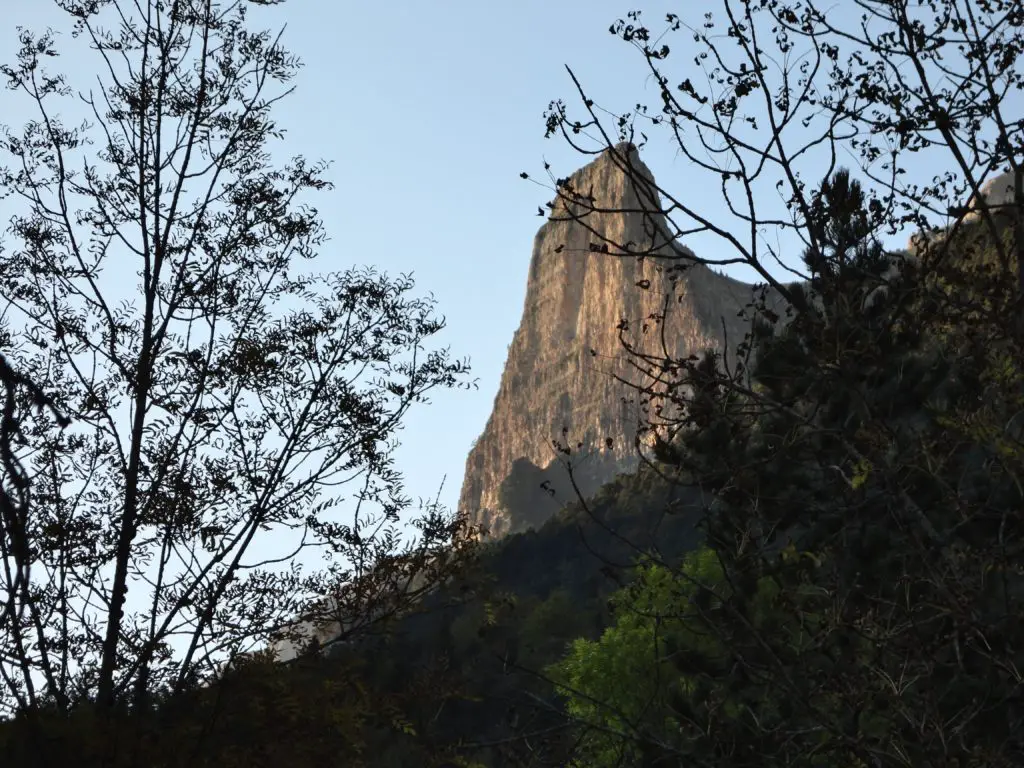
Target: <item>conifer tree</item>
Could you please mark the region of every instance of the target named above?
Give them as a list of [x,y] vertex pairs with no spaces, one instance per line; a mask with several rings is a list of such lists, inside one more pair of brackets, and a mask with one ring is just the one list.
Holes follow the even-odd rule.
[[[697,174],[702,169],[717,180],[738,227],[665,188],[647,189],[652,211],[666,215],[671,237],[711,232],[733,252],[719,259],[681,254],[678,259],[712,264],[741,260],[766,283],[750,310],[751,332],[739,346],[739,364],[728,370],[717,353],[635,362],[651,374],[639,391],[652,413],[678,413],[680,446],[660,459],[678,465],[710,498],[703,523],[708,545],[722,565],[721,609],[712,614],[679,610],[697,630],[714,636],[729,664],[693,666],[685,652],[664,657],[681,678],[700,676],[715,703],[746,689],[771,693],[733,712],[669,701],[665,710],[688,736],[658,745],[660,765],[1012,766],[1024,760],[1020,700],[1022,577],[1021,407],[1022,307],[1024,192],[1007,211],[955,205],[979,194],[985,179],[1006,169],[1020,174],[1024,123],[1003,98],[1021,85],[1024,18],[1012,2],[857,3],[861,26],[842,26],[818,3],[724,1],[700,22],[670,13],[664,35],[644,24],[635,12],[610,30],[640,51],[663,96],[659,111],[640,106],[618,115],[619,136],[608,130],[582,83],[572,75],[585,114],[574,120],[564,102],[552,102],[547,127],[573,141],[590,132],[604,147],[666,128]],[[796,282],[782,279],[770,269],[787,232],[800,239],[805,271]],[[693,76],[669,71],[672,35],[683,30],[707,89]],[[941,171],[929,179],[908,179],[904,158],[925,151]],[[918,232],[908,253],[884,253],[879,241],[909,226]],[[767,582],[776,590],[770,624],[755,622],[758,590]],[[835,172],[842,152],[857,160],[855,173]],[[630,253],[628,243],[596,244],[613,257]]]

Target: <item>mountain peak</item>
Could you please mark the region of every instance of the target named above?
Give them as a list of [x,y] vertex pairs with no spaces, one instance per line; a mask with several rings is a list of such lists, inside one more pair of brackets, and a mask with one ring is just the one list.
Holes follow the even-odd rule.
[[[622,381],[641,383],[639,373],[632,367],[619,335],[639,351],[658,352],[662,344],[661,321],[668,296],[670,310],[664,322],[664,338],[672,354],[685,355],[724,345],[723,325],[732,344],[742,339],[747,328],[736,312],[751,298],[751,286],[715,273],[703,266],[669,272],[667,259],[641,257],[645,253],[677,258],[688,250],[672,238],[662,216],[643,213],[661,206],[653,177],[633,144],[625,141],[601,153],[561,184],[549,217],[535,237],[521,322],[512,342],[491,416],[468,456],[459,507],[473,522],[486,526],[492,538],[539,524],[576,495],[566,469],[570,465],[579,490],[587,495],[622,472],[632,471],[640,463],[635,446],[638,428],[647,421],[637,394]],[[569,446],[570,454],[557,450],[556,443]]]

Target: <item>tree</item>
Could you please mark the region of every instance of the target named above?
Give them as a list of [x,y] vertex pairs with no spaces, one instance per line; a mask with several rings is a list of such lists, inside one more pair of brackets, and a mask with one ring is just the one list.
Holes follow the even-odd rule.
[[[548,671],[567,703],[567,711],[583,728],[576,758],[581,766],[659,765],[684,756],[703,764],[736,757],[735,749],[749,748],[752,739],[735,738],[749,735],[748,713],[755,709],[762,720],[772,719],[777,723],[784,706],[777,691],[746,676],[744,668],[736,666],[719,630],[727,621],[722,609],[733,594],[715,553],[704,546],[689,554],[677,570],[648,560],[642,563],[636,580],[611,597],[616,619],[597,640],[576,639],[565,658]],[[759,631],[792,632],[794,628],[775,603],[777,587],[770,577],[760,579],[750,617]],[[700,750],[710,742],[720,750],[712,760]],[[729,751],[719,749],[725,743],[732,743]]]
[[[669,646],[676,648],[685,633],[693,629],[684,620],[695,592],[694,588],[680,590],[681,584],[668,569],[652,562],[641,567],[635,582],[617,592],[609,601],[616,618],[597,640],[576,639],[565,658],[549,670],[550,677],[560,684],[559,693],[567,699],[567,713],[585,726],[579,755],[580,765],[599,766],[633,765],[652,744],[664,741],[675,745],[679,726],[673,724],[669,704],[672,693],[679,690],[680,680],[674,676],[666,662]],[[698,584],[708,585],[709,570],[714,566],[713,553],[704,550],[687,558],[683,571]],[[686,648],[686,652],[694,652],[700,640],[690,635]],[[631,685],[623,685],[624,680],[636,681]]]
[[[636,123],[653,132],[663,127],[694,167],[718,178],[736,227],[651,184],[615,149],[613,154],[674,238],[697,231],[713,233],[736,255],[714,260],[680,254],[679,259],[717,264],[741,260],[766,281],[734,367],[725,369],[716,353],[684,359],[636,359],[651,383],[640,388],[652,414],[672,414],[680,443],[660,459],[678,465],[712,497],[703,525],[730,589],[713,624],[730,665],[714,679],[724,686],[738,675],[771,689],[773,705],[753,706],[726,729],[708,713],[696,713],[696,737],[648,759],[648,764],[781,765],[1012,765],[1021,763],[1021,601],[1021,372],[1024,251],[1024,195],[1021,190],[1022,120],[1010,115],[1008,95],[1020,90],[1024,16],[1017,2],[856,2],[859,23],[841,21],[816,3],[723,1],[724,31],[712,12],[695,25],[671,14],[661,37],[634,14],[611,29],[641,51],[660,90],[662,109],[618,114],[619,139],[632,139]],[[573,120],[563,102],[552,103],[547,125],[570,140],[592,131],[606,148],[615,142],[575,76],[586,119]],[[754,598],[766,578],[776,586],[778,607],[798,633],[758,628]],[[685,30],[696,42],[695,74],[668,72],[671,34]],[[983,203],[982,183],[994,173],[1008,170],[1015,184],[1013,204],[998,210]],[[771,259],[793,272],[775,243],[800,244],[806,269],[791,283],[772,275]],[[912,255],[882,252],[877,242],[909,225],[920,231]],[[906,179],[908,153],[924,153],[941,172],[928,181]],[[842,151],[855,158],[864,189],[835,168]],[[629,254],[628,243],[600,243],[611,256]],[[586,197],[560,184],[560,194],[586,208]],[[708,88],[693,84],[703,69]]]
[[[57,3],[73,23],[72,37],[88,41],[102,73],[98,91],[79,96],[93,120],[72,128],[59,117],[56,103],[71,93],[64,77],[43,68],[59,51],[54,33],[21,32],[18,61],[2,68],[11,90],[28,98],[36,114],[19,133],[6,128],[0,186],[20,204],[0,259],[0,293],[7,304],[0,351],[44,389],[72,426],[55,431],[56,416],[28,411],[37,392],[20,394],[14,416],[24,425],[19,453],[32,487],[31,504],[2,520],[1,705],[7,713],[49,707],[64,713],[87,701],[106,711],[130,699],[142,711],[150,695],[174,695],[213,678],[223,662],[292,631],[296,618],[333,621],[353,631],[405,609],[449,574],[466,551],[462,522],[433,505],[424,510],[416,540],[403,544],[397,523],[411,509],[393,460],[395,436],[408,409],[439,387],[466,386],[467,365],[425,345],[443,326],[431,301],[409,296],[414,283],[364,268],[318,276],[298,271],[295,261],[313,258],[326,242],[316,209],[303,203],[310,193],[329,188],[321,166],[296,158],[280,169],[271,165],[269,142],[282,136],[271,115],[300,64],[271,33],[249,30],[246,3],[193,0],[138,3],[65,1]],[[352,522],[337,521],[338,485],[350,486]],[[306,572],[296,556],[320,551],[332,561],[325,569]],[[135,277],[135,293],[120,281]]]
[[[856,301],[873,283],[850,278],[884,266],[865,247],[850,261],[843,260],[839,225],[825,241],[827,260],[812,268],[809,308],[784,328],[755,324],[752,389],[732,392],[711,354],[697,364],[683,438],[673,460],[717,499],[703,521],[709,543],[719,549],[720,575],[709,589],[719,608],[690,608],[693,573],[657,566],[640,588],[618,598],[625,612],[597,645],[579,640],[559,671],[574,717],[598,733],[583,742],[591,764],[780,764],[936,764],[953,757],[967,764],[1012,764],[1019,759],[1018,712],[1013,705],[1018,657],[1012,646],[994,647],[1016,635],[1007,625],[1024,595],[1004,531],[1013,529],[1020,497],[1012,478],[1023,454],[1014,432],[993,430],[1019,409],[1020,367],[980,349],[950,360],[957,334],[935,332],[949,315],[936,310],[921,287],[913,299],[918,327],[910,331],[891,324],[894,305],[886,302],[865,314]],[[856,200],[860,190],[842,174],[819,190],[817,204],[841,190],[840,199]],[[687,635],[712,640],[711,649],[687,641]],[[960,319],[952,328],[977,330]],[[951,722],[961,729],[955,735],[943,730]]]

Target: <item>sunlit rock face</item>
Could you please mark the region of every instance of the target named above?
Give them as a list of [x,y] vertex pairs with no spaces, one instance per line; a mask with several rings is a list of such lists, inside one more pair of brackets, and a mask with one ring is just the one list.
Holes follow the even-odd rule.
[[[736,317],[741,307],[752,299],[752,287],[697,265],[680,274],[666,260],[594,252],[604,238],[616,244],[633,243],[633,251],[675,255],[687,250],[669,238],[663,217],[641,214],[641,209],[652,210],[649,201],[651,174],[630,143],[605,152],[570,178],[573,190],[593,195],[596,211],[586,215],[583,223],[571,219],[570,212],[583,213],[581,205],[559,200],[535,237],[522,318],[511,345],[491,416],[468,456],[459,509],[487,528],[491,539],[541,523],[575,495],[565,469],[566,458],[572,461],[574,476],[583,494],[591,493],[618,473],[635,470],[639,460],[633,447],[639,424],[645,421],[637,394],[621,381],[642,383],[619,339],[621,320],[629,321],[623,337],[642,353],[661,355],[663,344],[672,355],[697,354],[707,347],[734,348],[748,330],[748,322]],[[671,294],[671,309],[663,326],[650,318],[663,313],[666,294]],[[551,441],[569,442],[574,451],[570,457],[556,453]],[[639,172],[639,184],[623,171],[627,162]]]
[[[976,225],[983,221],[982,210],[987,207],[995,216],[997,220],[1012,213],[1013,208],[1007,207],[1013,205],[1015,198],[1015,175],[1012,170],[996,175],[980,185],[980,203],[978,196],[972,195],[965,207],[951,209],[951,215],[962,214],[962,223]],[[944,241],[950,230],[957,223],[955,219],[950,224],[927,231],[917,231],[909,238],[906,251],[916,255],[926,243],[935,248]]]
[[[1010,205],[1014,202],[1015,186],[1015,173],[1011,170],[990,179],[983,184],[980,189],[982,202],[990,207]],[[968,205],[969,210],[964,217],[964,221],[972,221],[981,218],[979,211],[982,207],[973,196]]]
[[339,595],[318,601],[318,606],[311,609],[309,617],[298,621],[279,635],[269,646],[278,661],[289,662],[311,649],[325,649],[341,639],[351,636],[364,636],[373,632],[376,623],[389,616],[399,616],[423,594],[431,561],[425,563],[417,558],[399,555],[389,558],[363,576],[358,585],[349,583],[342,587]]
[[282,662],[290,661],[296,658],[307,648],[309,643],[313,641],[319,646],[326,646],[340,636],[344,630],[341,622],[331,621],[314,622],[303,621],[295,629],[297,637],[279,640],[270,646],[274,652],[276,660]]

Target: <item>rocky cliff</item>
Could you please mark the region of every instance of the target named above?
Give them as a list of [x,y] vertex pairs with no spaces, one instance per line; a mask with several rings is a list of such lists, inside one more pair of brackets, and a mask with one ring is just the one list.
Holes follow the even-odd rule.
[[[723,319],[731,348],[743,338],[748,326],[736,313],[752,296],[751,286],[720,275],[703,266],[693,266],[680,275],[665,260],[601,253],[600,243],[631,244],[632,253],[677,254],[686,250],[667,236],[663,218],[644,214],[652,177],[632,144],[619,144],[570,177],[571,189],[593,196],[587,205],[568,201],[560,194],[534,242],[522,319],[513,339],[491,416],[469,454],[458,508],[487,528],[492,538],[539,524],[575,495],[567,480],[565,457],[553,448],[552,439],[570,443],[573,474],[585,494],[638,464],[634,443],[638,427],[644,420],[636,394],[619,380],[640,381],[620,341],[620,324],[627,321],[626,339],[639,351],[657,353],[664,340],[673,355],[695,354],[710,346],[723,348]],[[666,295],[672,295],[672,308],[661,327],[649,318],[662,313]],[[640,173],[633,181],[623,170],[627,162]]]

